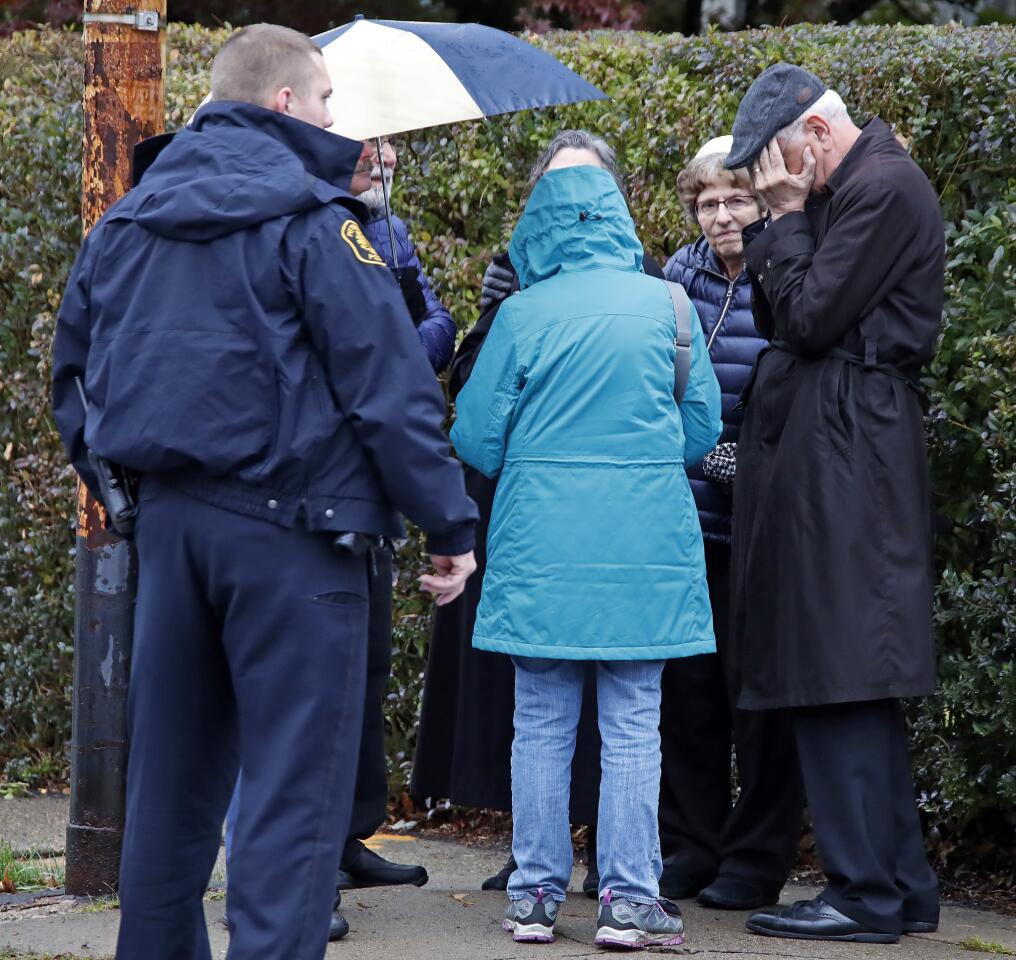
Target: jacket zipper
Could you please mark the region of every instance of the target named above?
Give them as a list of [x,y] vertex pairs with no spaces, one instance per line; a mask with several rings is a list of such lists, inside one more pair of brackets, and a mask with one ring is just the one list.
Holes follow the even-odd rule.
[[707,343],[707,352],[710,350],[719,332],[729,308],[735,288],[736,278],[732,281],[728,281],[728,288],[723,306],[718,320],[711,334]]

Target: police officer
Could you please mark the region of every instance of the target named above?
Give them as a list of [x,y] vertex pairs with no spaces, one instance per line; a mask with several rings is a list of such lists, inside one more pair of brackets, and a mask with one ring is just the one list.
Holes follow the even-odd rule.
[[[229,889],[233,960],[318,960],[324,953],[340,852],[349,821],[362,713],[371,543],[401,534],[400,511],[425,528],[436,572],[420,579],[442,604],[457,596],[471,570],[475,511],[441,431],[443,400],[393,278],[358,225],[364,209],[347,191],[364,147],[328,133],[330,83],[319,51],[307,37],[279,26],[257,25],[234,33],[219,52],[212,70],[212,100],[158,156],[137,188],[112,207],[86,239],[64,295],[54,349],[54,413],[71,460],[92,491],[97,489],[85,448],[140,473],[140,508],[136,532],[140,568],[129,706],[131,742],[121,874],[119,960],[207,960],[210,956],[201,900],[219,845],[222,818],[242,759],[244,774]],[[77,397],[75,379],[83,381],[88,415]]]

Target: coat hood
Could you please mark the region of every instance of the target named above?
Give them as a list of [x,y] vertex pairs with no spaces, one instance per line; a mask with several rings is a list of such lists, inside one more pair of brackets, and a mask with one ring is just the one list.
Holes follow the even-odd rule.
[[249,228],[265,221],[305,211],[341,199],[359,215],[365,210],[347,191],[363,144],[252,104],[218,100],[200,108],[192,123],[166,143],[139,183],[111,213],[111,219],[132,219],[149,232],[174,240],[203,242]]
[[559,273],[608,268],[637,272],[642,270],[643,251],[626,204],[611,175],[600,167],[585,165],[549,171],[542,176],[533,190],[511,239],[509,255],[523,289]]

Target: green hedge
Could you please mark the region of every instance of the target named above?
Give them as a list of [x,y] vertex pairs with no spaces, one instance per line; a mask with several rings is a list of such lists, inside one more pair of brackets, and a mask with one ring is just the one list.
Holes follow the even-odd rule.
[[[1016,237],[1016,92],[1016,35],[1012,28],[806,27],[693,37],[605,33],[552,35],[534,39],[611,94],[614,103],[584,105],[429,131],[404,137],[396,203],[411,224],[423,261],[462,330],[477,317],[479,280],[489,254],[506,244],[530,162],[554,130],[569,124],[595,129],[615,144],[628,181],[634,215],[647,248],[660,259],[695,236],[674,190],[676,173],[706,138],[728,131],[738,102],[752,77],[777,58],[803,63],[840,91],[857,116],[877,113],[897,128],[937,189],[950,227],[948,308],[942,347],[927,381],[933,405],[928,420],[940,524],[937,609],[942,679],[940,695],[912,707],[923,801],[945,855],[962,839],[989,837],[1011,844],[1016,820],[1016,606],[1013,601],[1016,497],[1016,333],[1014,329]],[[6,604],[0,630],[3,757],[10,777],[27,775],[61,751],[67,736],[73,534],[71,529],[73,477],[64,465],[46,405],[48,354],[55,310],[78,240],[81,42],[74,34],[47,32],[14,37],[0,54],[0,214],[5,228],[0,243],[0,458],[6,482],[0,502],[0,579]],[[403,772],[411,756],[428,626],[428,606],[412,589],[419,544],[404,569],[396,614],[397,661],[389,703],[393,767]],[[167,122],[171,128],[185,122],[206,91],[209,65],[223,33],[174,26],[170,33]]]

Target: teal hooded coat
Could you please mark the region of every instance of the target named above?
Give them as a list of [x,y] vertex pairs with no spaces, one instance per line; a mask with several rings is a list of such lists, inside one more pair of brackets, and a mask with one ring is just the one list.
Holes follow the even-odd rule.
[[509,252],[523,290],[503,303],[469,378],[457,400],[457,419],[451,435],[459,457],[489,477],[499,476],[487,541],[488,558],[473,638],[476,648],[519,656],[588,660],[666,659],[715,651],[701,531],[684,465],[699,462],[721,436],[720,393],[697,317],[692,317],[692,361],[688,384],[680,407],[673,400],[675,319],[667,285],[642,273],[642,249],[625,203],[610,174],[597,167],[581,166],[549,171],[538,182],[513,235]]

